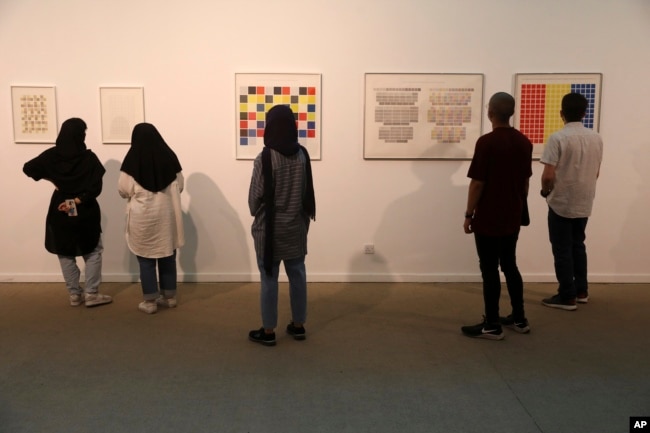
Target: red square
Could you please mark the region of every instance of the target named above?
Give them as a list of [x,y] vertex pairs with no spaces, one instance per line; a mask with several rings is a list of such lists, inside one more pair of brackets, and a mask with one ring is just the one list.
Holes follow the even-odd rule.
[[257,129],[257,137],[263,137],[264,135],[264,129]]
[[307,113],[298,113],[298,120],[302,121],[306,121],[307,119]]
[[248,121],[243,120],[241,121],[240,122],[240,129],[248,129]]
[[308,130],[307,133],[308,138],[315,138],[315,132],[317,131],[313,130]]
[[308,95],[315,95],[316,93],[316,88],[314,87],[308,87]]
[[265,88],[263,87],[258,86],[256,91],[256,94],[261,95],[265,94]]
[[256,112],[249,112],[248,115],[248,120],[256,120]]
[[290,95],[290,87],[282,87],[282,94],[285,95]]

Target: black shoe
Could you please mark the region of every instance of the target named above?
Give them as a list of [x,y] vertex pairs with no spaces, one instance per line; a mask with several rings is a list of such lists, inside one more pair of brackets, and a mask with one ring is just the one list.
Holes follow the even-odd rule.
[[296,327],[293,322],[292,322],[287,325],[287,326],[286,330],[287,334],[292,335],[295,340],[304,340],[306,339],[304,326]]
[[530,327],[528,322],[525,318],[522,320],[516,321],[513,316],[514,315],[510,315],[506,317],[500,317],[500,324],[505,327],[512,329],[519,333],[530,333]]
[[276,344],[275,333],[267,334],[263,327],[258,330],[253,330],[249,332],[249,340],[255,342],[259,343],[266,346],[275,346]]
[[559,295],[555,295],[549,298],[543,299],[542,304],[548,307],[562,309],[568,311],[575,311],[577,308],[576,303],[576,299],[564,300]]
[[461,327],[462,333],[467,336],[477,338],[483,338],[495,340],[500,340],[504,338],[504,336],[501,325],[497,324],[489,324],[485,320],[481,323],[476,325],[469,326],[465,326]]

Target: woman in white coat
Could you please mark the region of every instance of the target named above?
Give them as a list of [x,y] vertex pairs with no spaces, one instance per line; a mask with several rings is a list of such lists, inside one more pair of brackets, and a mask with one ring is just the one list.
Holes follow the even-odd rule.
[[177,306],[176,293],[177,274],[176,265],[176,250],[184,244],[184,237],[180,199],[184,182],[179,161],[153,124],[141,123],[134,127],[130,148],[122,164],[118,185],[119,195],[127,200],[126,240],[130,250],[137,256],[140,270],[140,277],[144,300],[139,305],[139,310],[149,314],[155,313],[160,305],[172,308]]

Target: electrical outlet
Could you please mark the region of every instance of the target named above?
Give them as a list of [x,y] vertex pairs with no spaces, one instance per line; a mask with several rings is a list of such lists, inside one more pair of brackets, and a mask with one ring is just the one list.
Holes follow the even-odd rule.
[[368,244],[364,245],[364,253],[367,254],[374,254],[375,252],[375,248],[374,244]]

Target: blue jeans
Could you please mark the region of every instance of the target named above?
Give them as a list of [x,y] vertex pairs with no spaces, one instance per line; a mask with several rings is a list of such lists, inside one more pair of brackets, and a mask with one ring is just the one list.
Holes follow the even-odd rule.
[[549,206],[548,218],[549,238],[551,243],[554,260],[555,273],[559,284],[558,293],[563,300],[575,299],[578,293],[588,293],[587,268],[587,257],[585,243],[585,230],[589,218],[566,218],[556,214]]
[[144,298],[146,300],[153,300],[159,297],[159,292],[156,271],[156,267],[158,267],[158,276],[160,283],[160,292],[166,297],[172,297],[176,295],[177,272],[176,265],[176,250],[172,255],[164,258],[153,259],[136,256],[139,263],[140,273],[140,277]]
[[516,263],[516,248],[519,232],[506,236],[487,236],[475,234],[475,240],[483,283],[483,292],[486,322],[494,324],[499,323],[499,302],[501,290],[501,284],[499,270],[499,265],[504,274],[512,308],[512,314],[517,321],[525,319],[523,296],[523,281]]
[[[307,310],[307,290],[305,260],[305,256],[293,259],[284,260],[285,271],[289,280],[289,291],[292,316],[292,321],[300,324],[305,323]],[[267,275],[264,266],[263,259],[258,257],[258,267],[260,271],[261,281],[261,307],[263,327],[266,329],[276,329],[278,320],[278,289],[279,261],[274,263],[271,277]]]
[[[101,236],[97,245],[93,251],[87,254],[82,256],[85,263],[85,287],[84,292],[93,294],[98,292],[98,288],[101,282],[102,262],[102,255],[103,249]],[[61,267],[66,286],[70,294],[81,294],[80,281],[80,271],[76,261],[76,257],[72,256],[68,256],[58,255],[59,262]]]

